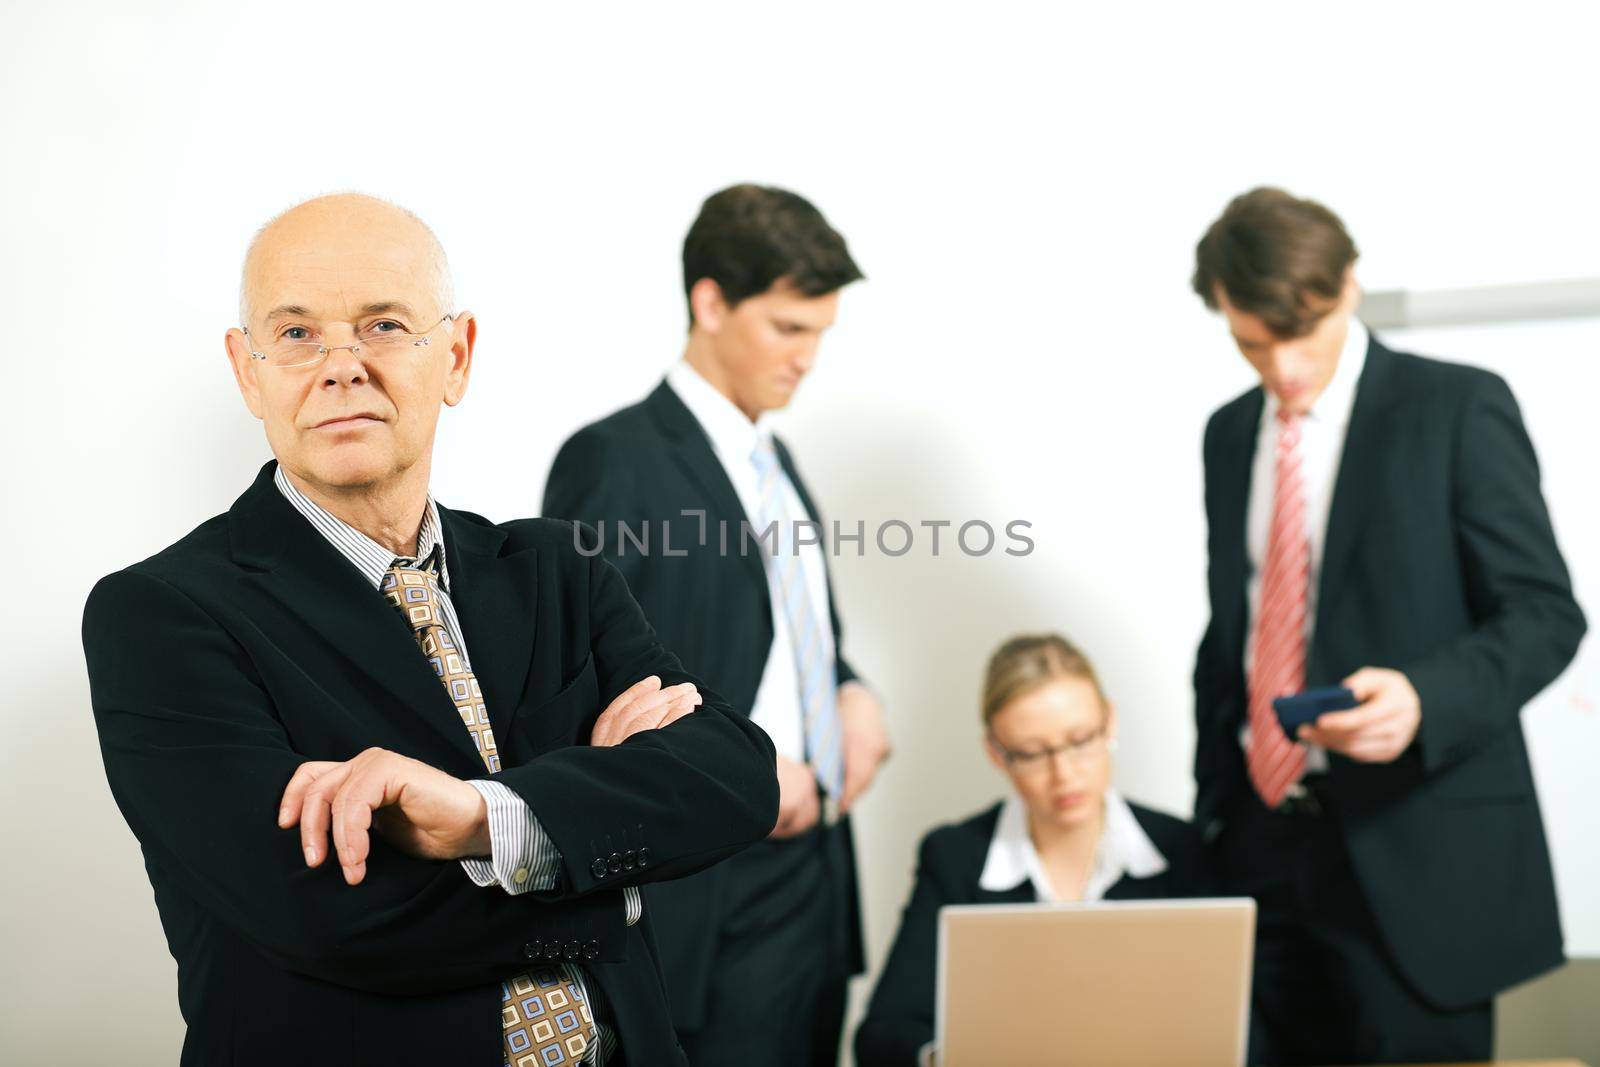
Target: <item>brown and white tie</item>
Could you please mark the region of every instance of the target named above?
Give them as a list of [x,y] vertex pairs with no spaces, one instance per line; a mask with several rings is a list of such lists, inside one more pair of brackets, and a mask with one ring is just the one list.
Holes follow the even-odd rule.
[[[502,983],[502,1046],[506,1067],[556,1067],[583,1062],[597,1036],[589,1003],[565,966],[551,966],[513,975]],[[408,622],[422,651],[449,694],[487,769],[492,773],[500,769],[499,754],[478,682],[450,631],[441,608],[437,580],[438,548],[417,567],[398,561],[387,570],[380,589]]]

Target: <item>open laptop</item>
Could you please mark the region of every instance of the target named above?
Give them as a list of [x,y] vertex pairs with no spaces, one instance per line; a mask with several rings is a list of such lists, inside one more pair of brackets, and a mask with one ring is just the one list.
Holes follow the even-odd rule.
[[936,1028],[939,1067],[1117,1067],[1123,1065],[1174,1067],[1240,1067],[1245,1059],[1256,913],[1251,899],[1104,902],[1069,905],[951,905],[940,909]]

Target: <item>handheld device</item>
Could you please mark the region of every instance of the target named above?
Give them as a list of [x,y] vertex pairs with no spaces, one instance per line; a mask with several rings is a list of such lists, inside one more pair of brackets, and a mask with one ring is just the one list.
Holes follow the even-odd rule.
[[1354,708],[1359,703],[1350,689],[1342,687],[1330,687],[1303,691],[1298,694],[1274,699],[1273,706],[1283,731],[1291,742],[1297,741],[1297,732],[1300,726],[1312,723],[1322,714]]

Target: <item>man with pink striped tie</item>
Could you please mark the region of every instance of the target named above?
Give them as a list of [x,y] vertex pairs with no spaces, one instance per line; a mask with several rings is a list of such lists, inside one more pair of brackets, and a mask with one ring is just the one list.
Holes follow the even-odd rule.
[[[1413,1062],[1491,1058],[1493,995],[1563,961],[1552,873],[1519,716],[1522,706],[1567,666],[1585,629],[1540,491],[1538,465],[1513,396],[1503,381],[1487,372],[1390,351],[1357,320],[1356,247],[1338,217],[1319,204],[1264,187],[1235,198],[1198,243],[1193,288],[1220,313],[1261,383],[1212,414],[1204,439],[1211,617],[1195,663],[1197,817],[1229,891],[1256,897],[1259,909],[1252,1061],[1279,1064]],[[1348,687],[1359,704],[1285,735],[1272,708],[1275,698],[1334,684]]]

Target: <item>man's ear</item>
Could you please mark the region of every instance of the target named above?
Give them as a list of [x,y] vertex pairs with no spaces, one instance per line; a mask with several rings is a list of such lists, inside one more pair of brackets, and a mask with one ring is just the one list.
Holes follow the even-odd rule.
[[1340,302],[1353,312],[1361,304],[1362,294],[1355,273],[1355,267],[1353,262],[1345,271],[1342,284]]
[[694,317],[693,326],[714,334],[720,330],[729,309],[719,284],[711,278],[700,278],[691,288],[689,296],[690,304]]
[[464,397],[469,380],[476,337],[476,317],[469,311],[463,311],[454,318],[452,325],[453,338],[450,350],[450,363],[445,384],[444,403],[452,407],[460,403]]
[[257,378],[257,361],[251,356],[251,340],[239,328],[232,328],[225,334],[225,347],[237,385],[249,411],[260,421],[263,417],[263,408]]

